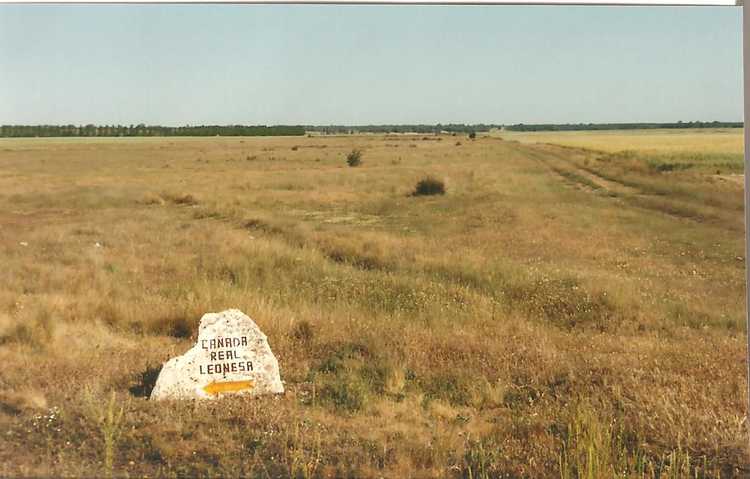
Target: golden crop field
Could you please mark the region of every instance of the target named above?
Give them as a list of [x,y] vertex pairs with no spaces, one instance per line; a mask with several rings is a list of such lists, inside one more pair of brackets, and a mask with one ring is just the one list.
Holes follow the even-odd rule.
[[[229,477],[439,477],[474,478],[747,477],[747,457],[743,199],[740,131],[640,132],[507,134],[480,137],[391,135],[271,137],[60,139],[0,139],[0,423],[0,476]],[[147,399],[162,362],[191,348],[201,314],[232,308],[243,310],[262,327],[279,362],[286,389],[284,396],[158,403]],[[445,182],[445,195],[413,195],[417,181],[429,175]],[[353,148],[362,150],[362,166],[348,167],[345,157]]]
[[630,150],[653,153],[688,153],[743,154],[743,130],[738,128],[706,129],[681,129],[627,130],[577,131],[555,132],[517,132],[505,131],[498,134],[504,138],[524,142],[548,142],[561,145],[579,147],[611,152]]

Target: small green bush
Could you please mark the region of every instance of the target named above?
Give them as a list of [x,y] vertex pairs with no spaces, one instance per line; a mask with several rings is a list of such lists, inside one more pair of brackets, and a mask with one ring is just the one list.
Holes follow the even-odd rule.
[[413,196],[440,195],[444,195],[446,191],[444,182],[436,178],[430,176],[426,176],[418,182],[412,195]]
[[358,149],[354,149],[349,153],[348,153],[346,158],[347,164],[351,167],[356,167],[362,165],[362,151]]

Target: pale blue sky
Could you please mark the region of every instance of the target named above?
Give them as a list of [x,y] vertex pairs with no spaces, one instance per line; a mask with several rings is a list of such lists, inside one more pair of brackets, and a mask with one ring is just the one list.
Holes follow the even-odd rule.
[[302,124],[610,122],[700,120],[738,121],[742,119],[741,9],[729,7],[358,6],[143,5],[89,6],[0,5],[0,123],[103,124]]

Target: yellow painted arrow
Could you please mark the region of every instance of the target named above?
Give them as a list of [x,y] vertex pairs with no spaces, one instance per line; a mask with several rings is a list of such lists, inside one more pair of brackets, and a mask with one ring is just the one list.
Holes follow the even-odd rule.
[[239,392],[245,390],[252,389],[255,383],[251,380],[245,380],[243,381],[232,381],[218,382],[214,381],[203,387],[203,390],[210,395],[216,395],[220,393],[233,392]]

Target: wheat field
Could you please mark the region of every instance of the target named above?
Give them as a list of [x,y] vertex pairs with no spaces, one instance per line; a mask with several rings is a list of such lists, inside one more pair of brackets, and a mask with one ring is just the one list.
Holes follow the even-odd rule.
[[560,145],[578,147],[614,153],[629,150],[652,153],[687,153],[742,154],[744,145],[742,128],[707,128],[705,129],[672,129],[579,131],[556,132],[518,132],[506,131],[493,133],[497,136],[526,143],[541,143],[548,142]]
[[[741,130],[494,134],[469,139],[464,136],[378,135],[278,137],[39,139],[0,139],[0,375],[0,476],[217,477],[440,477],[475,478],[746,477],[747,471],[744,240]],[[287,392],[283,396],[208,402],[150,402],[147,398],[162,362],[190,348],[202,313],[240,308],[262,327],[279,361]],[[444,195],[414,196],[415,184],[428,175],[445,184]],[[362,151],[362,165],[349,168],[346,157],[354,148]]]

